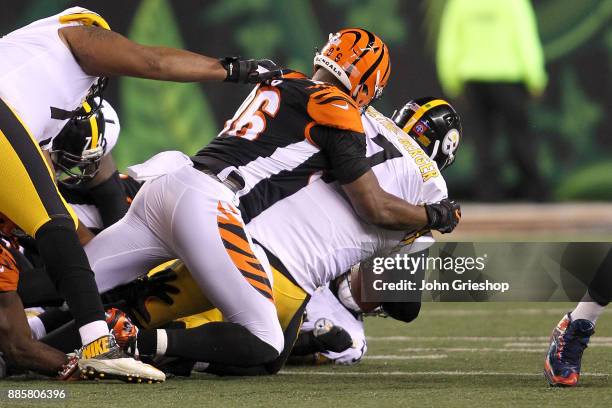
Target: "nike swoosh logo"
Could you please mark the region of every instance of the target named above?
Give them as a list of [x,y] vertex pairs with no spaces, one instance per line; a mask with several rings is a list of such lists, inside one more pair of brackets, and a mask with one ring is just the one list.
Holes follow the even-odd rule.
[[343,104],[345,105],[340,105],[332,103],[331,105],[332,105],[339,108],[344,110],[348,110],[349,106],[348,103]]

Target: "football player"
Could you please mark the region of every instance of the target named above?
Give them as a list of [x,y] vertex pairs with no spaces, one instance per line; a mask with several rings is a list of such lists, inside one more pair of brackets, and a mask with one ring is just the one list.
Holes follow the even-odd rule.
[[[273,290],[278,318],[285,334],[285,349],[276,360],[246,369],[242,361],[230,364],[207,360],[209,353],[201,348],[209,331],[206,323],[222,321],[225,314],[212,302],[203,298],[183,267],[175,269],[178,278],[168,284],[181,292],[163,295],[171,300],[167,302],[146,296],[156,296],[156,290],[146,290],[146,295],[133,302],[139,316],[148,315],[144,320],[148,327],[160,327],[179,317],[202,311],[207,311],[202,315],[183,320],[182,328],[174,326],[167,329],[142,329],[133,340],[124,339],[125,343],[136,345],[135,352],[156,357],[174,357],[210,363],[205,370],[212,373],[246,375],[275,373],[282,367],[293,345],[306,302],[319,288],[327,285],[354,265],[376,254],[383,254],[400,249],[406,252],[423,250],[434,241],[426,234],[413,240],[416,230],[397,231],[379,227],[365,221],[358,216],[345,197],[340,184],[319,178],[288,197],[278,201],[247,224],[247,230],[266,254],[270,262],[274,278]],[[368,108],[362,118],[366,134],[367,157],[373,172],[385,191],[415,205],[444,200],[447,195],[446,185],[439,170],[452,163],[461,137],[460,117],[446,101],[429,98],[409,103],[403,111],[406,133],[374,109]],[[406,321],[414,319],[419,312],[413,303],[386,303],[381,306],[393,317]],[[144,352],[140,349],[144,339]]]
[[574,310],[566,314],[554,329],[551,336],[549,348],[544,365],[544,375],[551,386],[574,387],[578,384],[580,378],[582,354],[587,347],[591,336],[595,333],[595,326],[598,319],[612,299],[612,251],[609,251],[604,260],[597,270],[587,292]]
[[[140,183],[125,175],[119,174],[112,156],[112,151],[118,140],[120,129],[120,123],[116,112],[108,102],[92,98],[84,103],[84,108],[97,110],[94,116],[86,117],[76,117],[71,119],[54,140],[50,151],[51,159],[55,168],[60,192],[77,215],[81,223],[95,234],[117,221],[127,212],[129,204],[140,187]],[[57,306],[64,301],[53,287],[44,271],[44,265],[35,248],[27,237],[21,237],[20,242],[25,246],[24,251],[25,259],[20,256],[18,260],[21,277],[18,287],[18,293],[25,306]],[[64,308],[51,307],[38,316],[29,317],[28,321],[34,337],[38,339],[54,329],[72,320],[71,312]]]
[[[391,72],[388,48],[377,36],[363,29],[346,29],[332,35],[320,54],[315,57],[315,71],[312,79],[295,71],[256,87],[214,140],[191,159],[176,152],[165,152],[132,169],[139,177],[149,179],[136,196],[126,216],[92,240],[86,247],[100,290],[104,291],[133,280],[161,262],[179,257],[186,264],[202,292],[225,317],[225,321],[203,325],[194,330],[172,331],[144,331],[138,338],[139,354],[149,355],[182,352],[170,350],[177,344],[185,344],[189,352],[198,351],[197,360],[232,366],[258,366],[275,361],[284,348],[284,337],[275,310],[271,272],[265,252],[254,243],[244,224],[260,219],[267,208],[290,201],[304,189],[323,177],[338,181],[356,212],[367,222],[396,234],[426,228],[450,232],[458,222],[459,206],[448,200],[418,205],[387,192],[380,185],[371,167],[388,156],[384,151],[373,160],[367,156],[368,144],[360,114],[382,92]],[[296,224],[278,226],[277,231],[290,231]],[[295,242],[285,242],[296,251],[301,245]],[[396,147],[389,154],[402,155]],[[343,222],[335,218],[332,225]]]
[[[100,93],[105,82],[101,77],[126,75],[153,79],[179,81],[203,81],[208,80],[240,82],[252,82],[260,79],[257,60],[241,61],[235,58],[219,60],[182,50],[139,45],[110,30],[107,22],[99,15],[83,8],[75,7],[56,15],[33,22],[0,38],[0,155],[2,159],[0,185],[0,212],[27,234],[35,238],[37,249],[45,264],[46,270],[69,305],[79,327],[83,346],[79,353],[81,367],[121,378],[140,378],[160,381],[165,378],[159,371],[122,354],[113,337],[109,335],[100,298],[89,264],[77,235],[78,219],[57,189],[46,151],[67,120],[82,113],[80,106],[88,93]],[[0,282],[0,350],[11,363],[26,368],[41,368],[32,362],[40,353],[26,338],[26,324],[21,303],[15,292],[18,279],[13,268]],[[67,359],[56,354],[53,364],[46,360],[46,371],[58,370]],[[88,236],[81,227],[83,237]]]
[[[306,317],[297,341],[300,345],[297,355],[311,354],[313,358],[307,361],[320,364],[331,361],[338,364],[347,365],[358,363],[367,350],[367,346],[362,318],[364,313],[376,309],[376,313],[408,323],[416,319],[420,311],[421,302],[386,302],[379,305],[371,304],[364,305],[359,301],[360,294],[350,283],[360,279],[359,273],[371,273],[371,268],[365,263],[354,265],[349,272],[332,281],[330,285],[318,288],[314,293],[306,308]],[[411,101],[394,113],[392,119],[398,127],[414,139],[428,156],[436,162],[441,172],[453,163],[461,138],[462,127],[460,119],[454,108],[442,100],[426,97]],[[322,319],[332,323],[333,327],[345,329],[352,338],[352,347],[339,352],[331,349],[324,349],[324,345],[316,336],[316,323]],[[424,251],[434,241],[424,237],[415,239],[422,244],[415,248],[407,246],[397,248],[394,252]],[[425,271],[416,271],[416,277]],[[366,267],[362,271],[360,266]],[[296,354],[295,347],[292,354]]]

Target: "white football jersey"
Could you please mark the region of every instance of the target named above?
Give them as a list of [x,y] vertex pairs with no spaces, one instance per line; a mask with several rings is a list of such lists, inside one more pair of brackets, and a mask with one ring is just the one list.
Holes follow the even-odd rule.
[[73,7],[53,16],[42,19],[16,30],[0,38],[0,98],[14,110],[31,133],[34,139],[44,148],[48,148],[52,140],[66,123],[67,119],[52,119],[52,110],[71,111],[79,107],[97,78],[86,74],[79,65],[68,47],[59,36],[58,30],[66,26],[93,23],[108,27],[105,21],[95,13],[80,7]]
[[[337,183],[329,184],[318,178],[296,193],[274,204],[252,220],[248,225],[248,230],[255,239],[280,259],[299,285],[311,295],[317,287],[323,286],[346,271],[353,265],[376,254],[385,254],[395,248],[406,235],[415,231],[395,231],[381,228],[362,221],[356,214]],[[437,202],[447,197],[446,184],[436,165],[415,142],[390,120],[370,107],[361,117],[367,137],[367,156],[382,188],[386,191],[416,205]]]

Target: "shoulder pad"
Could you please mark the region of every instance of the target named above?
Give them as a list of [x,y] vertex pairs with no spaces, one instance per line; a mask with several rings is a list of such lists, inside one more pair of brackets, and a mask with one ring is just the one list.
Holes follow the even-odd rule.
[[307,107],[307,111],[309,115],[316,124],[346,130],[362,133],[364,132],[359,108],[355,102],[347,95],[335,87],[324,84],[318,84],[314,83],[309,89],[314,91],[309,97]]
[[300,72],[292,70],[287,70],[282,74],[282,78],[285,79],[285,78],[290,79],[307,79],[308,77],[304,74]]

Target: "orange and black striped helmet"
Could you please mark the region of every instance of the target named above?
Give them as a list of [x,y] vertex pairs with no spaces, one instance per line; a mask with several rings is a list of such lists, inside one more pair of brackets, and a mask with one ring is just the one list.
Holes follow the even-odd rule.
[[378,36],[364,29],[358,28],[347,28],[329,36],[329,40],[320,52],[314,58],[314,68],[321,67],[327,70],[339,79],[349,92],[350,96],[355,100],[360,107],[366,106],[381,95],[390,75],[390,59],[388,47]]

